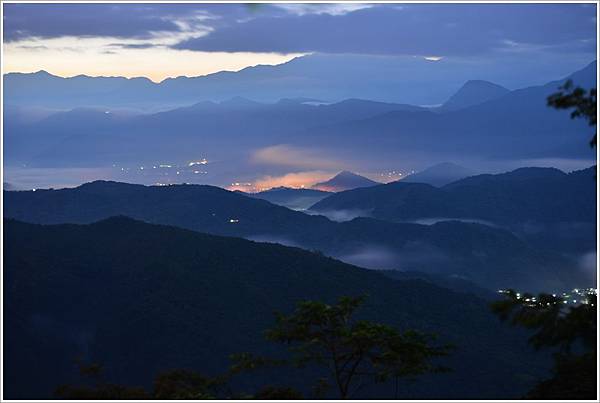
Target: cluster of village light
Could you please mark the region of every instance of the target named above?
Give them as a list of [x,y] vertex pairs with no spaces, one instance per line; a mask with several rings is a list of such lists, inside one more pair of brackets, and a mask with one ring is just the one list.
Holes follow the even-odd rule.
[[[568,292],[563,292],[558,294],[554,293],[550,295],[556,299],[554,304],[558,303],[575,305],[584,304],[594,306],[597,298],[597,289],[593,288],[576,288]],[[501,289],[497,291],[502,294],[513,294],[517,300],[520,300],[533,306],[535,305],[539,305],[538,297],[528,294],[524,294],[508,290]],[[547,306],[551,305],[551,302],[546,302]]]
[[[207,170],[202,170],[201,167],[206,165],[209,163],[207,159],[203,158],[202,159],[188,162],[184,165],[177,165],[164,163],[148,166],[140,166],[132,168],[128,167],[120,167],[120,171],[123,173],[137,173],[144,176],[151,175],[155,175],[169,177],[174,174],[182,176],[188,174],[199,175],[208,174]],[[169,181],[165,182],[158,181],[153,185],[160,186],[170,185]],[[116,164],[112,164],[114,168],[118,168]]]
[[379,176],[383,182],[388,182],[391,180],[398,180],[403,179],[415,173],[417,171],[413,170],[408,170],[404,172],[393,170],[389,171],[379,173]]

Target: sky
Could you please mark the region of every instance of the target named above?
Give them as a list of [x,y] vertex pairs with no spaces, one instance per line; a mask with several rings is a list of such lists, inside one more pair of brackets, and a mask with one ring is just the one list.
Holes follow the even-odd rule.
[[313,53],[367,55],[393,57],[415,57],[434,62],[447,61],[489,67],[490,61],[531,64],[532,60],[556,71],[557,78],[566,70],[564,59],[584,63],[596,59],[596,6],[592,4],[372,4],[364,3],[340,4],[142,4],[9,4],[3,3],[4,37],[3,72],[31,72],[43,70],[65,77],[83,74],[94,76],[143,76],[157,82],[169,77],[203,75],[225,70],[235,71],[259,64],[280,64],[299,56]]

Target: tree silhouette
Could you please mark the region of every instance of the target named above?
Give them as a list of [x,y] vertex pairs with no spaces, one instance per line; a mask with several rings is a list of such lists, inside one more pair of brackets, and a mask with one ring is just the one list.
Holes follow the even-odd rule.
[[[539,383],[526,397],[530,399],[596,399],[597,369],[596,365],[597,349],[597,295],[589,292],[579,305],[569,306],[565,298],[543,293],[536,296],[528,293],[523,294],[517,293],[513,290],[507,290],[504,294],[506,299],[491,303],[492,311],[505,321],[509,321],[512,325],[525,327],[535,331],[528,341],[537,349],[548,347],[558,349],[554,356],[555,360],[554,375],[551,379]],[[587,91],[580,87],[573,87],[572,81],[568,80],[558,91],[547,98],[547,105],[559,109],[572,109],[571,118],[585,118],[591,127],[597,125],[597,108],[596,87]],[[597,132],[589,143],[592,148],[597,146]]]
[[410,330],[401,333],[393,327],[364,320],[353,320],[352,316],[356,310],[364,301],[366,297],[341,297],[337,304],[331,305],[314,301],[304,301],[298,304],[296,310],[289,316],[278,314],[276,326],[266,332],[268,340],[286,344],[294,354],[294,364],[301,366],[311,363],[327,365],[341,399],[350,398],[368,382],[384,382],[391,378],[412,377],[429,372],[438,372],[446,369],[432,364],[430,359],[448,354],[449,346],[431,346],[432,337]]
[[79,369],[80,374],[86,383],[85,385],[61,385],[57,387],[54,393],[56,397],[60,399],[77,400],[145,400],[152,397],[141,387],[136,387],[126,386],[105,382],[103,378],[103,366],[97,363],[84,363],[82,359],[78,357],[75,361]]
[[[574,109],[571,114],[571,118],[583,118],[587,120],[590,126],[596,126],[597,122],[597,105],[596,88],[593,88],[588,91],[580,87],[573,87],[572,81],[568,80],[564,85],[560,87],[560,91],[551,95],[547,99],[548,105],[557,109]],[[597,133],[595,133],[590,143],[590,147],[595,147],[597,143]]]
[[304,398],[302,394],[294,389],[289,387],[283,387],[268,386],[261,388],[258,392],[254,394],[253,399],[266,400],[301,400]]
[[221,379],[206,377],[194,371],[183,369],[176,369],[170,371],[164,372],[155,377],[154,384],[153,398],[161,400],[170,399],[185,400],[192,399],[197,400],[216,399],[218,388],[222,384]]

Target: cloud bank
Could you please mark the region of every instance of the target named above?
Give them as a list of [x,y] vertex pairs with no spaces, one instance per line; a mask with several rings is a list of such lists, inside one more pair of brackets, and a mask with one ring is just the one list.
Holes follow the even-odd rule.
[[317,149],[280,144],[259,149],[254,152],[251,156],[251,162],[258,164],[273,165],[283,167],[291,167],[301,169],[309,169],[318,170],[327,169],[340,170],[344,169],[346,163],[340,160],[333,158],[329,155]]

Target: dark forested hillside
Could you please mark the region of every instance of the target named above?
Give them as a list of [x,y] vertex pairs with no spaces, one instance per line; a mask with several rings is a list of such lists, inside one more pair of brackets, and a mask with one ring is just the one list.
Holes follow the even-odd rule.
[[410,221],[423,222],[433,222],[450,218],[457,219],[478,220],[487,224],[505,227],[537,246],[569,254],[584,253],[595,249],[596,241],[596,166],[567,174],[559,170],[551,168],[522,168],[507,173],[492,175],[488,174],[469,177],[438,188],[426,184],[398,182],[373,187],[342,192],[329,196],[310,208],[313,212],[325,214],[330,211],[357,211],[380,219],[398,222]]
[[534,222],[595,221],[596,185],[594,178],[596,166],[567,174],[557,169],[549,168],[522,168],[507,173],[494,175],[489,174],[472,176],[449,184],[440,188],[436,188],[430,185],[399,181],[384,185],[342,192],[332,195],[314,205],[311,210],[318,212],[332,210],[352,209],[368,211],[375,217],[389,220],[398,221],[430,217],[471,218],[490,221],[499,224],[527,221]]
[[[152,225],[120,217],[88,225],[33,225],[10,220],[4,221],[4,340],[11,348],[5,349],[4,364],[12,370],[6,373],[4,397],[10,398],[41,399],[50,397],[55,386],[77,381],[75,358],[103,364],[108,381],[129,385],[147,385],[158,371],[174,368],[189,368],[209,374],[224,370],[228,354],[246,351],[256,353],[273,352],[264,341],[262,331],[273,324],[273,311],[289,312],[298,300],[313,299],[332,302],[341,295],[370,295],[359,315],[399,327],[439,333],[441,340],[454,343],[457,349],[443,362],[454,370],[401,388],[403,396],[450,398],[516,398],[531,387],[549,364],[544,355],[534,354],[528,347],[523,333],[502,325],[490,312],[486,302],[470,295],[453,292],[418,280],[391,280],[379,274],[299,249],[202,234],[170,227]],[[269,376],[268,380],[302,388],[307,386],[285,370]],[[367,392],[371,398],[392,396],[391,389],[385,387]],[[250,389],[267,381],[258,377],[237,386]]]
[[[569,260],[550,252],[540,253],[505,230],[479,224],[454,221],[430,225],[386,222],[370,218],[359,218],[346,222],[334,222],[322,216],[312,216],[216,187],[195,185],[149,186],[97,181],[72,189],[5,192],[4,216],[34,223],[88,223],[117,215],[122,215],[152,223],[170,225],[213,234],[243,237],[259,241],[273,242],[321,251],[329,255],[360,266],[378,269],[415,270],[464,277],[486,288],[523,287],[534,289],[581,286],[584,278],[574,270]],[[377,186],[370,189],[380,190],[388,187]],[[425,208],[428,204],[420,203],[417,208]],[[414,184],[410,186],[422,187],[427,185]],[[436,192],[440,189],[427,187]]]

